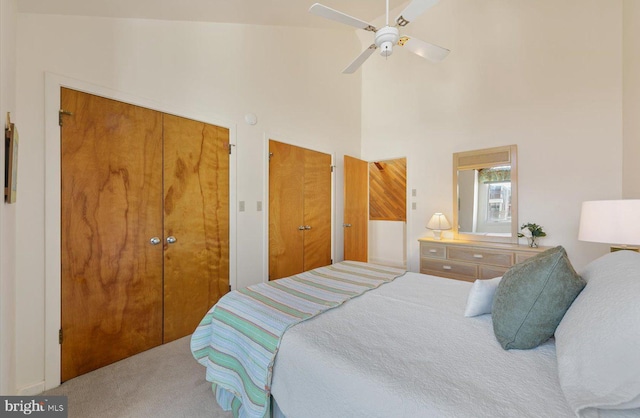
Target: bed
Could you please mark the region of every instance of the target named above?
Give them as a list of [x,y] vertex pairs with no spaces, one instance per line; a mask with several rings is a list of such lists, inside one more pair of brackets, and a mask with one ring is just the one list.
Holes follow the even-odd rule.
[[[582,275],[588,283],[566,313],[553,338],[532,349],[504,349],[495,337],[491,314],[464,317],[474,284],[409,272],[326,310],[322,313],[285,327],[268,374],[267,392],[273,402],[264,412],[279,417],[559,417],[640,417],[640,309],[636,301],[640,293],[640,254],[626,251],[605,256],[591,264]],[[236,415],[251,416],[250,411],[237,408],[239,399],[217,385],[207,372],[218,391],[218,402],[233,410],[230,399],[236,398]],[[194,353],[203,347],[192,344]],[[224,393],[231,394],[225,403]]]

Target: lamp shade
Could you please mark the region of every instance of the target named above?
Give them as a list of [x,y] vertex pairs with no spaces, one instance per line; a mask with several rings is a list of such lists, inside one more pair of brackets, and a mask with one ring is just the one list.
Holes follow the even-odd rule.
[[446,230],[451,229],[451,226],[445,215],[441,213],[435,213],[430,219],[427,224],[426,228],[433,230]]
[[640,200],[629,200],[615,200],[589,201],[583,202],[582,206],[578,239],[582,241],[598,242],[611,244],[634,245],[640,245]]

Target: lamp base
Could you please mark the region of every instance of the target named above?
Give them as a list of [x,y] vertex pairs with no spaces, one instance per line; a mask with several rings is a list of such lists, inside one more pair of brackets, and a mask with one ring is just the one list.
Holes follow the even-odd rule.
[[625,250],[629,251],[640,252],[640,247],[628,246],[624,246],[620,245],[622,246],[611,246],[610,248],[610,252],[622,251]]
[[433,230],[433,238],[436,240],[441,240],[442,231],[440,230]]

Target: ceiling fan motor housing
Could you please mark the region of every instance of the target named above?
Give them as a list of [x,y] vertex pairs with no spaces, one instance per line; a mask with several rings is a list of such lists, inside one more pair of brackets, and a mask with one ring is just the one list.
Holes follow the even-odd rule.
[[397,44],[399,40],[399,30],[395,27],[386,26],[376,31],[375,36],[375,44],[380,50],[380,55],[387,57],[391,55],[393,51],[393,45]]

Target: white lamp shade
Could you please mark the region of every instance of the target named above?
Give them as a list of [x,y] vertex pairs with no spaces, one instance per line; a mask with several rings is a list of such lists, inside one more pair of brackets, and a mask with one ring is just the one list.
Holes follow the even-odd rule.
[[445,215],[441,213],[435,213],[428,222],[426,228],[433,230],[446,230],[451,229],[451,226]]
[[582,241],[598,242],[610,244],[633,245],[640,245],[640,200],[630,200],[615,200],[593,201],[583,202],[582,206],[578,239]]

